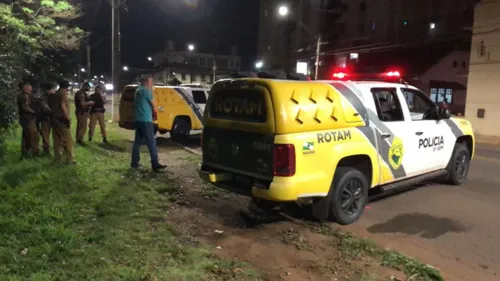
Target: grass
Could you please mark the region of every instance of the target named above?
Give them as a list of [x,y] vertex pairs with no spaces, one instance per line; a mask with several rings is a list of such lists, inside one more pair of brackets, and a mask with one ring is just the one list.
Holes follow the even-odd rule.
[[[193,239],[187,237],[169,223],[165,212],[171,198],[176,193],[178,186],[165,175],[128,170],[130,156],[127,148],[93,144],[76,150],[77,166],[54,166],[48,158],[19,162],[19,132],[7,139],[7,159],[0,168],[0,256],[0,280],[14,281],[21,280],[46,281],[53,280],[199,280],[260,280],[262,276],[247,265],[238,261],[220,260]],[[123,139],[115,127],[109,125],[109,140]],[[143,159],[149,158],[144,154]]]
[[383,249],[374,242],[368,239],[360,238],[333,228],[327,225],[321,225],[319,226],[314,226],[313,230],[318,233],[329,236],[333,238],[332,242],[334,246],[340,249],[342,254],[347,258],[353,259],[366,255],[380,260],[381,264],[384,266],[401,271],[408,277],[408,280],[423,281],[445,281],[437,269],[429,265],[424,264],[410,257],[389,249]]

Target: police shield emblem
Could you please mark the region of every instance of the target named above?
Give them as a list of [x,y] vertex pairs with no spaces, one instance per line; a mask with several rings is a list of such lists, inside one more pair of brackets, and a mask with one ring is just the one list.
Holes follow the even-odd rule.
[[395,137],[390,148],[388,153],[388,157],[389,163],[394,170],[397,170],[402,164],[404,153],[404,147],[403,143],[401,139],[397,137]]

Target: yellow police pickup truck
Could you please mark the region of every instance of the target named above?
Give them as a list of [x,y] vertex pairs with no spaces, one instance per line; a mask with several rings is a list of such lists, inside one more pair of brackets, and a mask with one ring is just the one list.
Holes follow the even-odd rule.
[[383,81],[296,81],[250,78],[228,79],[214,84],[205,110],[202,143],[203,157],[199,172],[201,178],[220,187],[249,195],[264,202],[284,202],[307,198],[312,199],[313,216],[321,220],[330,219],[344,225],[353,223],[361,216],[368,201],[369,189],[376,189],[380,192],[396,190],[429,180],[441,178],[454,185],[462,184],[467,178],[470,161],[474,153],[474,138],[472,126],[467,120],[451,118],[448,112],[435,104],[420,90],[407,84]]

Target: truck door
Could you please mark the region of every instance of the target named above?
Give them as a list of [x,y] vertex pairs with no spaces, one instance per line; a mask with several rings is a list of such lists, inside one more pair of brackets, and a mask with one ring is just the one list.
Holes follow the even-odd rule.
[[456,137],[450,129],[445,120],[438,120],[431,114],[433,109],[437,106],[421,91],[404,87],[401,87],[400,89],[405,101],[403,103],[403,108],[411,122],[411,126],[414,136],[417,140],[417,144],[414,148],[420,156],[419,161],[421,169],[420,173],[424,173],[446,168],[454,148]]
[[[406,103],[400,101],[396,87],[382,88],[372,87],[371,91],[377,116],[372,116],[371,120],[378,133],[379,154],[384,161],[383,165],[387,165],[391,171],[393,176],[392,181],[400,180],[418,174],[419,169],[416,163],[418,155],[414,154],[415,149],[417,142],[413,132],[409,127],[411,120],[406,120],[402,105]],[[392,180],[382,179],[381,184],[387,183]]]

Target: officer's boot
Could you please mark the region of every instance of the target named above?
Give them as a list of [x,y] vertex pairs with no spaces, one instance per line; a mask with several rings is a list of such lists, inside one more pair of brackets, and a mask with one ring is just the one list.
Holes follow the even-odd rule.
[[93,137],[91,136],[89,136],[88,139],[89,142],[92,142]]
[[103,137],[103,142],[104,144],[108,144],[107,137]]

